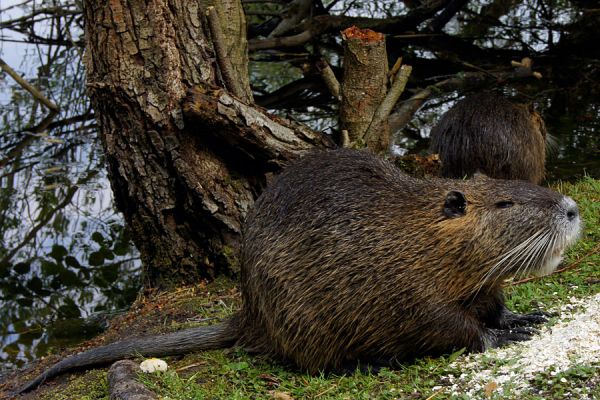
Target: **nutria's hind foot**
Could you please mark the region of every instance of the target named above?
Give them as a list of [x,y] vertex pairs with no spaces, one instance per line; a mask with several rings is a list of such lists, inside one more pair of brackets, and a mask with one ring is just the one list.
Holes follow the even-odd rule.
[[507,309],[502,312],[499,323],[498,327],[502,329],[508,329],[518,327],[534,326],[542,324],[548,322],[548,319],[554,315],[543,311],[535,311],[530,313],[522,314],[515,313]]
[[501,347],[514,343],[519,342],[531,340],[535,334],[540,333],[536,328],[521,326],[523,327],[517,327],[506,329],[489,329],[489,340],[488,347],[492,348]]

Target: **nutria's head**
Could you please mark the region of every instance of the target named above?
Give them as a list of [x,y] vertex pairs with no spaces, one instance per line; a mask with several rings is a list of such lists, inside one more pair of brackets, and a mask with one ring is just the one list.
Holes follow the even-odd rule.
[[453,237],[448,243],[449,247],[453,248],[452,242],[460,251],[461,265],[470,265],[485,273],[478,284],[485,285],[497,283],[506,278],[518,275],[543,275],[551,273],[561,261],[564,250],[578,239],[581,229],[581,223],[576,203],[570,198],[548,189],[521,181],[498,180],[479,175],[471,180],[461,182],[453,181],[445,181],[445,196],[439,207],[442,218],[439,223],[440,230]]

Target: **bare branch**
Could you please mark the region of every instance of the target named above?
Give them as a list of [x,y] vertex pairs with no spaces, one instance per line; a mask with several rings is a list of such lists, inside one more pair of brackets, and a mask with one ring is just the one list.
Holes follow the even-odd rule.
[[333,142],[325,135],[311,130],[302,124],[268,114],[265,110],[244,104],[220,89],[212,89],[198,86],[191,89],[183,105],[184,114],[187,119],[195,122],[189,126],[210,124],[215,129],[198,130],[198,134],[215,134],[217,139],[230,146],[236,147],[253,158],[272,166],[280,167],[290,160],[313,148],[330,148],[334,146]]
[[211,34],[212,40],[217,58],[217,62],[226,87],[230,92],[239,98],[247,101],[247,97],[238,80],[233,71],[225,46],[225,40],[223,32],[221,28],[216,8],[213,5],[207,8],[206,14]]
[[388,118],[393,108],[403,92],[413,67],[406,65],[402,65],[396,77],[392,86],[383,100],[377,109],[369,126],[364,136],[365,142],[368,142],[376,132]]
[[281,47],[288,47],[301,45],[309,41],[315,37],[325,33],[334,33],[352,26],[355,26],[362,29],[370,29],[384,33],[396,33],[414,29],[422,22],[432,17],[438,11],[446,5],[448,1],[440,0],[429,2],[429,5],[415,8],[405,15],[392,18],[380,19],[374,18],[352,17],[337,15],[318,15],[300,26],[303,31],[295,35],[283,37],[263,39],[255,39],[249,41],[249,51]]
[[293,0],[280,12],[281,20],[269,35],[269,37],[278,37],[292,30],[293,29],[306,18],[309,17],[313,8],[313,0]]
[[465,6],[468,2],[468,0],[452,0],[448,6],[440,13],[433,19],[429,25],[429,29],[433,32],[439,32],[461,8]]
[[24,79],[15,71],[9,66],[0,58],[0,67],[10,76],[21,86],[30,93],[33,97],[39,101],[52,111],[57,112],[60,110],[58,106],[48,99],[36,88]]
[[335,75],[333,71],[325,59],[320,59],[316,65],[317,69],[320,73],[322,78],[330,92],[338,101],[341,99],[340,88],[340,84]]

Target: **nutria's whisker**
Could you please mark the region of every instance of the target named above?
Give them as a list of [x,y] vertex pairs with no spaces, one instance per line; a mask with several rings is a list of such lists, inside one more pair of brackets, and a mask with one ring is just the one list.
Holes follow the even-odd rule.
[[533,270],[533,267],[537,266],[539,269],[541,259],[542,259],[548,245],[550,241],[550,232],[541,237],[538,241],[534,247],[532,247],[530,255],[524,260],[522,265],[514,276],[519,276],[520,270],[527,271]]
[[[527,254],[532,241],[534,243],[543,232],[543,230],[539,230],[515,247],[498,257],[499,260],[483,276],[476,286],[477,288],[476,296],[485,285],[490,277],[495,276],[494,282],[501,277],[504,276],[504,272],[520,259],[522,255]],[[500,271],[503,273],[496,273]]]

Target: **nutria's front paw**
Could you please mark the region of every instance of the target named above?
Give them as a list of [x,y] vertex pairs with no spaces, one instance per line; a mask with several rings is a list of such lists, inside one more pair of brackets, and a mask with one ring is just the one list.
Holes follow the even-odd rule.
[[488,347],[493,348],[497,347],[501,347],[512,343],[524,341],[531,340],[534,335],[539,332],[537,329],[530,327],[521,326],[523,327],[518,327],[503,329],[489,329],[488,343]]
[[521,314],[515,313],[507,309],[505,309],[502,313],[497,327],[501,329],[508,329],[518,327],[523,327],[539,325],[544,323],[548,321],[548,318],[552,316],[552,314],[541,311],[537,311],[530,313],[525,314]]

